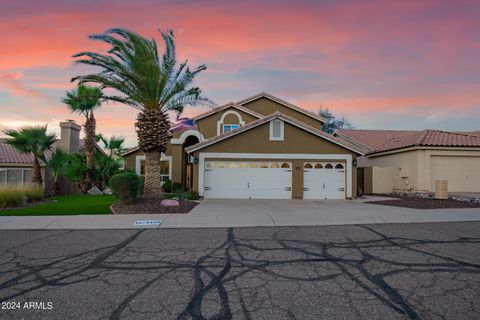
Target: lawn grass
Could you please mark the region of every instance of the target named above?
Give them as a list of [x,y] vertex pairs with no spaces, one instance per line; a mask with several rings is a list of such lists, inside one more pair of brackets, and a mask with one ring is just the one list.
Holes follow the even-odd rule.
[[54,215],[93,215],[110,214],[109,206],[113,203],[113,195],[81,195],[72,195],[47,198],[48,201],[57,200],[54,202],[46,203],[12,210],[0,211],[0,216],[31,216]]

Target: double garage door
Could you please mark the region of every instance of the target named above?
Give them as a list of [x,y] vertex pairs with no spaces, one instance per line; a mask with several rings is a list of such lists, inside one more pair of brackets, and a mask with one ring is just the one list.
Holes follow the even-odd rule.
[[[204,192],[205,198],[276,199],[292,199],[292,163],[284,161],[205,161]],[[304,199],[345,199],[345,171],[343,163],[327,162],[309,162],[304,164],[304,186]]]

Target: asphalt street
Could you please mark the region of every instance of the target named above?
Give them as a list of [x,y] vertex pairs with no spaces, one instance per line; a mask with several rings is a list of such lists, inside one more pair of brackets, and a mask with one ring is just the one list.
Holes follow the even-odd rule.
[[0,231],[0,319],[476,319],[480,318],[480,222],[456,222],[452,223],[434,223],[262,228],[206,229],[88,230],[24,230]]

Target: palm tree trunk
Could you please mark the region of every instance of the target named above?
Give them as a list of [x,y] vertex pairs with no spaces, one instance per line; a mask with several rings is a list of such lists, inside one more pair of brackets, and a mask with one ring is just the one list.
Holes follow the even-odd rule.
[[42,186],[43,180],[42,181],[41,169],[38,157],[34,156],[33,167],[32,183],[37,185]]
[[55,177],[53,183],[51,192],[52,196],[56,196],[59,195],[60,189],[60,183],[58,177]]
[[95,160],[94,156],[95,148],[95,139],[96,125],[96,121],[94,116],[92,111],[86,119],[85,124],[85,150],[87,171],[84,183],[87,190],[91,187],[94,183],[92,176],[92,173],[95,169]]
[[161,151],[155,150],[145,152],[145,169],[144,176],[145,174],[144,192],[143,196],[146,198],[158,197],[162,197],[163,193],[161,187],[160,163],[161,157]]

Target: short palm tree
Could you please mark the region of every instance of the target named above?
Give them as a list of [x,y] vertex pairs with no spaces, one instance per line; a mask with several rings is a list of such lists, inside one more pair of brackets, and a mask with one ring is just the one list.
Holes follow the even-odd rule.
[[41,171],[40,161],[46,162],[45,151],[50,150],[56,139],[56,135],[47,133],[47,126],[34,126],[32,127],[25,127],[18,130],[5,130],[4,133],[12,138],[5,139],[5,143],[12,145],[17,150],[22,153],[32,154],[34,159],[33,162],[33,168],[32,183],[41,186],[43,182]]
[[96,141],[99,142],[101,141],[106,152],[106,155],[101,158],[101,170],[100,174],[101,178],[101,189],[105,188],[112,173],[119,165],[119,158],[121,157],[121,153],[125,150],[123,144],[126,138],[114,136],[108,138],[100,134],[96,135]]
[[60,177],[63,175],[66,164],[67,164],[68,156],[61,148],[57,148],[52,154],[50,158],[47,162],[48,167],[50,168],[53,179],[53,183],[51,193],[54,196],[59,194],[60,190]]
[[100,84],[102,88],[110,88],[121,94],[105,96],[105,99],[125,104],[140,110],[135,125],[140,149],[145,152],[145,178],[144,197],[157,197],[162,195],[161,186],[160,163],[161,153],[166,151],[167,144],[171,136],[168,112],[173,111],[181,115],[186,105],[211,104],[209,100],[202,97],[200,88],[192,86],[194,78],[207,67],[203,64],[192,71],[187,67],[187,60],[177,66],[175,45],[173,31],[160,32],[165,43],[165,53],[159,58],[156,41],[152,39],[147,39],[140,35],[125,29],[109,29],[103,34],[90,36],[91,39],[102,41],[111,46],[107,54],[103,54],[92,52],[84,52],[78,53],[73,57],[82,57],[76,62],[96,66],[103,68],[100,73],[81,76],[71,79],[80,81],[80,83],[91,82]]
[[101,89],[97,87],[91,87],[80,84],[77,88],[66,92],[66,96],[61,101],[66,104],[72,112],[78,113],[84,115],[85,119],[84,127],[85,133],[84,143],[85,143],[86,166],[87,170],[84,183],[82,183],[84,191],[90,189],[93,183],[92,173],[95,169],[95,161],[94,154],[95,150],[96,122],[93,111],[101,105],[101,101],[103,94]]

